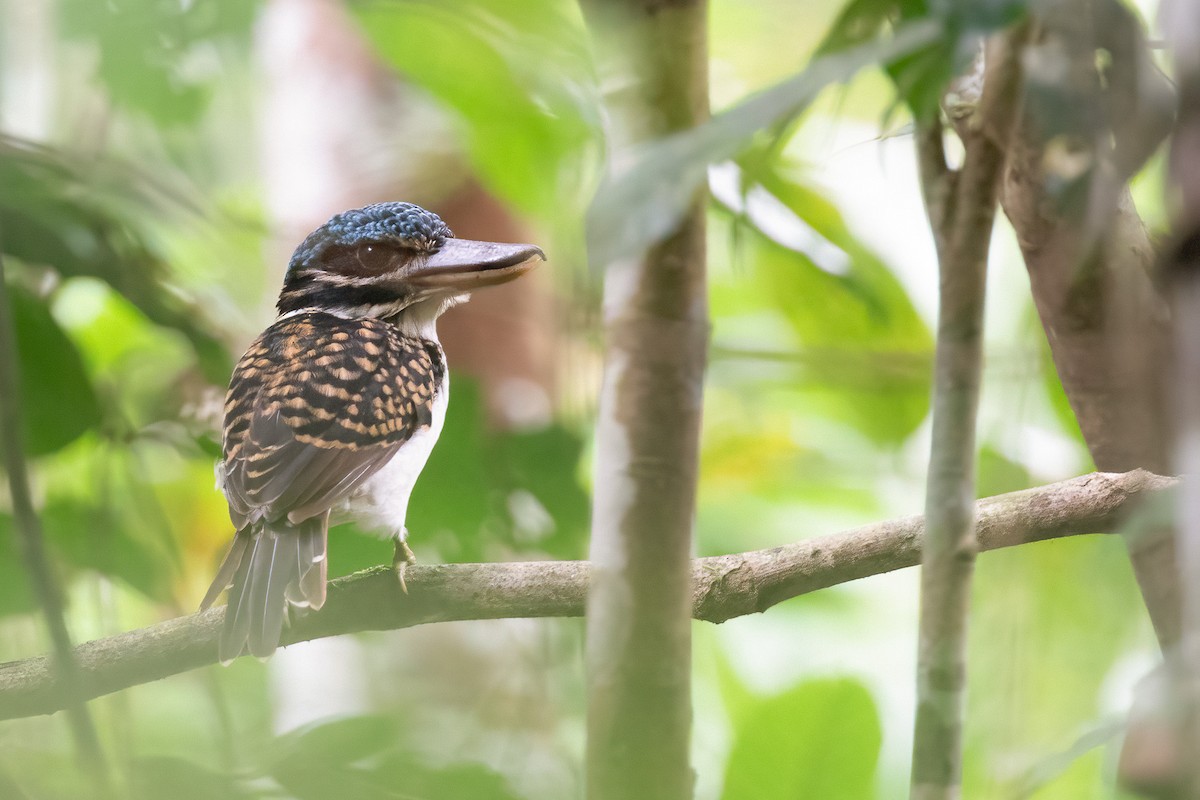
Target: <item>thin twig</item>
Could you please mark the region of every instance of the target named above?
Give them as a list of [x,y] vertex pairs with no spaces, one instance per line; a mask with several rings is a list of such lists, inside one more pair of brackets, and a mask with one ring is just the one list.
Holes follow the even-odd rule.
[[[406,574],[409,594],[402,593],[391,569],[383,566],[330,582],[328,604],[319,613],[297,618],[284,635],[285,644],[366,630],[389,630],[445,621],[532,617],[575,617],[583,614],[590,564],[576,561],[412,566]],[[766,550],[697,559],[692,562],[693,617],[716,623],[763,611],[789,598],[919,563],[925,519],[915,515]],[[1069,536],[1115,531],[1138,501],[1176,485],[1176,480],[1137,470],[1126,474],[1095,473],[1033,489],[987,498],[976,503],[978,547],[985,551]],[[82,671],[84,697],[92,698],[218,662],[216,643],[225,610],[221,607],[78,646],[76,655]],[[45,656],[0,664],[0,720],[49,713],[63,709],[63,694]]]
[[74,741],[80,756],[99,783],[97,789],[103,793],[108,785],[107,770],[93,721],[86,707],[78,667],[65,621],[62,596],[46,555],[40,521],[33,504],[25,461],[20,402],[20,389],[15,330],[3,259],[0,253],[0,446],[3,450],[4,468],[8,478],[18,546],[34,596],[39,604],[50,635],[57,671],[61,677],[58,684]]
[[919,180],[938,254],[945,250],[948,206],[958,174],[949,168],[946,158],[942,122],[938,115],[913,120],[919,173]]

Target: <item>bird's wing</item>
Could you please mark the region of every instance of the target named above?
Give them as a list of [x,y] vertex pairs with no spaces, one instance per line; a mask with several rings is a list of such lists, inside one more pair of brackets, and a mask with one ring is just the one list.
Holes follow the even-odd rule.
[[275,520],[285,516],[294,524],[318,515],[333,507],[382,467],[417,430],[432,423],[432,403],[444,376],[444,364],[437,344],[401,334],[394,326],[372,319],[349,320],[316,312],[285,319],[268,328],[237,364],[226,402],[224,434],[224,488],[234,523],[240,529],[257,518]]

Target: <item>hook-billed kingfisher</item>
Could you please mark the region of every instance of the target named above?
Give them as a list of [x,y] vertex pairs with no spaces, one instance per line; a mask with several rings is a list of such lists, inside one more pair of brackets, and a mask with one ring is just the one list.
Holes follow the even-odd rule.
[[402,587],[405,567],[415,559],[407,545],[406,512],[412,489],[441,432],[448,402],[448,370],[435,327],[440,315],[476,290],[514,280],[546,257],[536,245],[458,240],[437,215],[411,203],[387,201],[338,214],[309,235],[292,254],[278,301],[278,317],[250,346],[235,367],[225,402],[221,460],[215,471],[237,533],[200,608],[208,608],[223,590],[230,589],[218,651],[225,663],[246,652],[265,658],[277,648],[289,606],[319,610],[326,598],[327,534],[330,524],[352,520],[392,538]]

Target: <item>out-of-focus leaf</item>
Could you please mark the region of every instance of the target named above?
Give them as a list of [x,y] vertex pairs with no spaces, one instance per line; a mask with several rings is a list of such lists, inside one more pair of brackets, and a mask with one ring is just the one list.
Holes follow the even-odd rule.
[[0,795],[11,800],[28,800],[28,796],[11,777],[6,770],[0,768]]
[[[1111,681],[1133,645],[1149,646],[1141,634],[1146,622],[1124,542],[1116,537],[1071,537],[994,552],[978,562],[973,596],[969,659],[972,669],[965,736],[963,796],[1025,796],[1005,786],[1027,778],[1022,769],[1036,765],[1046,753],[1071,751],[1078,743],[1081,726],[1094,718],[1111,690]],[[1095,797],[1104,782],[1104,759],[1095,751],[1085,754],[1060,763],[1050,782],[1036,797]]]
[[280,737],[274,744],[280,751],[280,759],[343,765],[352,764],[372,757],[383,751],[394,747],[398,733],[397,721],[383,716],[366,715],[336,718],[309,725]]
[[579,558],[584,556],[590,514],[590,501],[578,478],[578,469],[585,445],[578,434],[560,425],[552,425],[536,431],[497,433],[490,449],[494,475],[504,482],[503,496],[515,546],[523,544],[558,558]]
[[977,460],[977,474],[976,489],[978,497],[988,497],[1029,488],[1033,485],[1032,477],[1024,466],[1013,461],[991,446],[985,444],[980,448]]
[[29,579],[23,568],[23,561],[17,549],[13,518],[7,514],[0,514],[0,616],[28,612],[36,609],[37,605],[30,591]]
[[[489,556],[489,545],[501,544],[510,548],[567,557],[581,556],[589,517],[589,501],[578,480],[578,468],[583,449],[582,438],[566,428],[557,425],[530,432],[487,431],[485,427],[483,403],[478,386],[469,381],[456,379],[443,432],[416,486],[409,508],[408,526],[418,557],[422,540],[433,544],[441,557],[449,561],[480,560]],[[374,563],[380,563],[380,545],[374,545]],[[330,567],[342,556],[336,553]]]
[[898,0],[852,0],[844,5],[817,50],[818,54],[835,53],[868,42],[876,37],[887,22],[898,17]]
[[864,685],[852,679],[825,679],[806,681],[780,695],[763,699],[757,709],[746,713],[740,719],[727,770],[722,800],[795,800],[799,798],[820,798],[824,800],[866,800],[875,796],[875,773],[882,737],[881,725],[873,698]]
[[[443,432],[418,480],[410,500],[406,522],[410,535],[410,545],[420,559],[423,551],[434,550],[440,558],[448,561],[481,560],[484,556],[482,532],[498,520],[493,494],[496,490],[495,477],[489,470],[486,458],[488,439],[484,428],[482,400],[478,387],[468,380],[455,379]],[[357,524],[336,527],[331,535],[337,541],[331,546],[329,577],[339,576],[386,562],[392,556],[392,546],[375,534],[359,530]]]
[[151,599],[165,601],[171,598],[172,579],[175,571],[171,561],[163,552],[161,547],[146,541],[147,532],[140,527],[141,520],[116,503],[133,501],[131,496],[119,493],[112,503],[89,504],[81,500],[65,499],[50,503],[42,510],[42,519],[48,538],[72,565],[81,569],[90,569],[122,580]]
[[484,458],[486,447],[482,400],[478,387],[470,381],[455,380],[442,434],[415,488],[409,507],[407,523],[416,548],[422,539],[435,541],[442,556],[450,560],[474,560],[483,556],[479,532],[494,516],[491,493],[494,485]]
[[936,20],[944,33],[938,39],[912,52],[901,54],[885,63],[885,69],[892,78],[900,97],[917,116],[925,116],[937,113],[941,97],[951,79],[963,72],[975,57],[981,36],[1016,22],[1026,11],[1028,0],[957,0],[953,3],[934,0],[853,0],[845,6],[817,52],[822,53],[838,52],[872,39],[890,20],[908,24],[923,20]]
[[33,455],[43,455],[62,448],[99,423],[101,416],[99,404],[79,353],[74,344],[60,328],[43,302],[18,287],[10,285],[9,290],[16,336],[21,387],[21,411],[27,451]]
[[588,183],[587,170],[599,155],[599,104],[584,34],[573,3],[518,0],[445,0],[407,3],[368,2],[355,5],[364,31],[379,51],[400,72],[454,110],[465,123],[466,139],[474,166],[490,188],[524,210],[549,216],[578,200]]
[[399,787],[402,797],[445,798],[460,798],[464,800],[522,800],[522,796],[514,792],[502,776],[482,764],[467,762],[454,763],[441,767],[426,765],[401,754],[385,760],[375,772],[386,784]]
[[247,38],[259,4],[251,0],[204,0],[200,2],[182,3],[165,0],[109,0],[102,2],[87,0],[65,0],[60,18],[65,35],[80,40],[95,41],[99,55],[98,74],[115,103],[146,114],[160,124],[193,123],[206,106],[209,93],[204,77],[185,67],[200,46],[211,46],[221,39],[231,37]]
[[519,800],[507,787],[502,777],[479,764],[459,763],[438,767],[421,763],[397,750],[399,728],[395,720],[380,716],[356,716],[318,723],[281,737],[275,743],[267,771],[288,791],[301,800],[324,800],[335,797],[351,800],[402,800],[415,797],[443,798],[486,798],[490,800]]
[[757,132],[772,128],[801,113],[828,85],[848,80],[861,69],[875,63],[889,61],[937,40],[941,27],[931,20],[903,26],[888,40],[873,41],[841,52],[816,57],[800,74],[751,97],[695,128],[646,144],[635,153],[628,166],[602,186],[590,210],[588,220],[589,255],[596,267],[638,253],[670,232],[693,202],[706,177],[708,165],[730,159],[748,148]]
[[1085,756],[1102,747],[1113,745],[1125,732],[1129,722],[1125,718],[1096,724],[1079,736],[1070,747],[1041,759],[1029,769],[1018,783],[1011,796],[1021,798],[1032,797],[1043,788],[1050,785],[1060,776]]
[[378,716],[358,716],[337,719],[308,726],[279,738],[272,748],[276,754],[266,769],[283,787],[300,800],[323,800],[330,797],[346,798],[350,800],[379,800],[404,797],[401,785],[390,786],[359,764],[396,746],[397,727],[394,721]]
[[850,232],[836,208],[817,192],[772,167],[755,164],[746,179],[794,215],[791,224],[805,232],[805,244],[785,246],[769,235],[752,214],[738,218],[749,226],[742,244],[763,285],[763,301],[788,321],[802,346],[793,363],[804,379],[804,391],[820,401],[824,413],[850,424],[877,443],[896,445],[908,437],[928,414],[933,337],[891,270]]
[[226,774],[214,771],[192,761],[175,757],[161,756],[137,759],[130,771],[134,797],[138,800],[160,800],[165,797],[174,800],[211,800],[218,798],[233,800],[249,797],[234,778]]
[[[79,570],[92,570],[119,580],[158,603],[171,600],[181,561],[180,545],[172,526],[186,527],[195,511],[185,504],[169,510],[163,507],[155,493],[155,483],[167,480],[168,461],[148,462],[155,449],[176,459],[180,458],[172,447],[141,441],[117,445],[99,437],[89,436],[40,465],[40,479],[46,490],[42,518],[47,540],[64,561]],[[199,490],[207,493],[208,487],[202,484]]]
[[[65,277],[93,277],[103,280],[137,306],[154,323],[179,330],[188,337],[206,377],[214,383],[225,383],[231,368],[231,358],[197,309],[189,306],[169,285],[165,265],[128,221],[163,200],[130,168],[113,169],[121,175],[102,177],[98,169],[54,151],[0,136],[0,245],[4,252],[29,265],[50,267]],[[112,187],[107,193],[100,186]]]

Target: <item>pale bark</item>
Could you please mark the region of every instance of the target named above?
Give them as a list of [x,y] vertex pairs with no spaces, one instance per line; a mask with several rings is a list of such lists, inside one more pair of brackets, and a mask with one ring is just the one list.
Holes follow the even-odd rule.
[[[685,800],[692,797],[694,779],[689,760],[691,717],[691,637],[689,605],[702,393],[708,336],[704,204],[699,191],[686,215],[671,234],[637,258],[609,266],[605,283],[606,355],[598,418],[586,656],[588,697],[587,796],[592,800]],[[625,133],[620,146],[649,141],[695,126],[708,117],[707,3],[703,0],[632,0],[614,4],[588,4],[593,29],[613,36],[614,56],[606,64],[625,74],[629,88],[614,112]]]
[[[362,631],[397,629],[438,622],[526,617],[576,617],[583,614],[591,566],[586,562],[530,562],[493,564],[413,565],[406,575],[409,593],[404,595],[390,567],[379,567],[331,582],[328,603],[319,613],[298,616],[284,633],[284,644]],[[690,563],[692,617],[717,623],[766,610],[787,599],[843,583],[919,564],[925,527],[924,518],[915,515],[765,550],[697,559]],[[1050,485],[980,500],[976,505],[978,547],[981,552],[1076,535],[1116,531],[1137,504],[1178,484],[1176,479],[1138,471],[1121,474],[1094,473]],[[225,608],[219,607],[78,646],[74,651],[81,670],[83,697],[92,698],[218,662],[216,644]],[[53,713],[63,708],[65,697],[47,656],[0,664],[0,720]]]

